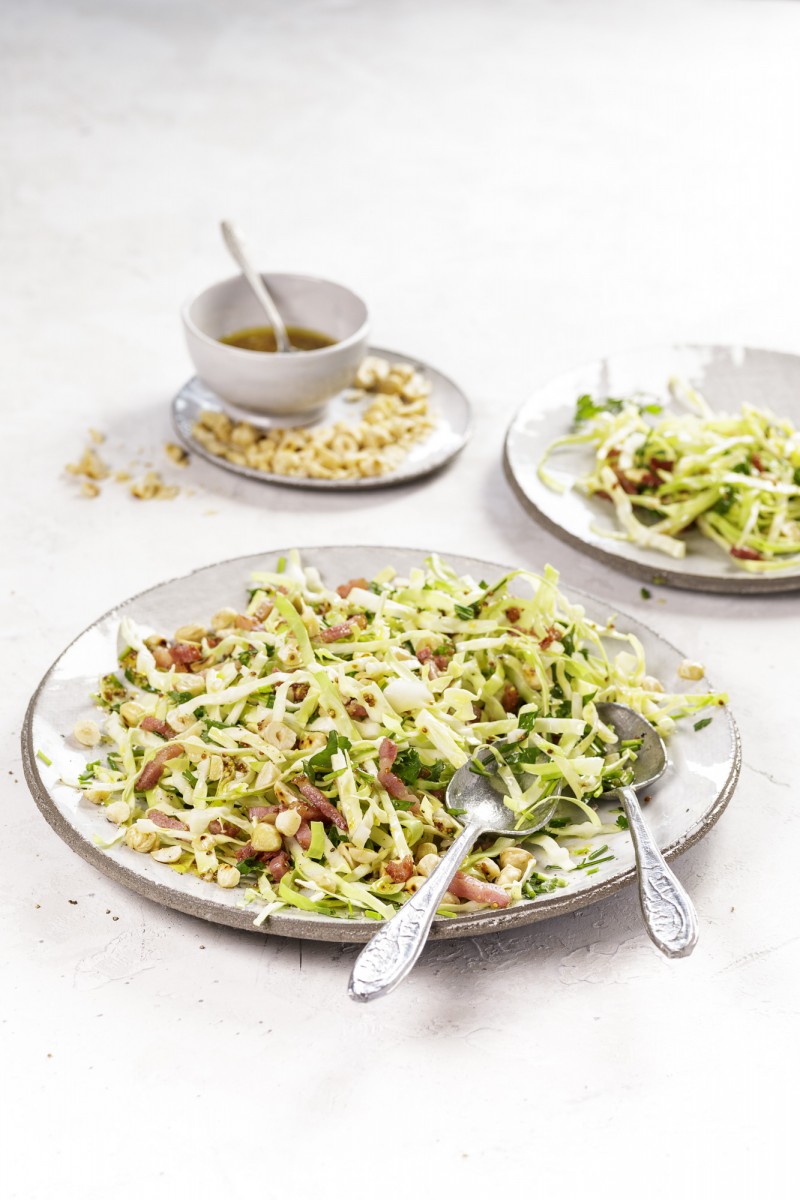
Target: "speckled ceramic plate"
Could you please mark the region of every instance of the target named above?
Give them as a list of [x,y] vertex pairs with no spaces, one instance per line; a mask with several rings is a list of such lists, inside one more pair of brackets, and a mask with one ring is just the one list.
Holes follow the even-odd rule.
[[[276,912],[262,930],[253,927],[254,910],[241,907],[243,890],[225,891],[192,876],[178,873],[121,845],[102,851],[93,838],[108,839],[111,828],[102,812],[61,780],[76,778],[92,755],[77,745],[69,735],[77,720],[93,713],[89,696],[100,676],[115,668],[118,624],[126,614],[142,624],[167,631],[245,598],[250,573],[257,569],[273,569],[282,551],[271,551],[210,566],[139,594],[98,619],[65,650],[45,676],[30,703],[21,736],[26,779],[45,818],[68,845],[99,870],[137,892],[168,907],[226,925],[256,932],[340,942],[367,941],[376,928],[372,920],[343,920],[291,910]],[[646,815],[666,857],[673,858],[703,836],[720,816],[733,792],[740,769],[739,741],[735,723],[727,709],[718,709],[710,725],[696,732],[690,722],[681,723],[669,743],[669,771],[655,789]],[[634,881],[634,858],[627,834],[620,832],[607,838],[614,860],[601,864],[596,875],[574,872],[567,888],[505,910],[436,919],[431,936],[441,938],[486,933],[532,922],[594,903]],[[424,559],[424,551],[379,547],[339,547],[303,549],[304,560],[316,566],[331,587],[348,578],[373,575],[389,563],[404,573]],[[624,616],[616,622],[642,639],[650,669],[669,686],[685,690],[687,685],[676,678],[676,669],[684,655],[632,617]],[[460,572],[489,580],[508,568],[451,555],[449,562]],[[584,603],[591,615],[603,622],[611,610],[607,604],[568,587],[568,594]]]
[[[558,495],[539,480],[536,469],[550,441],[571,431],[577,397],[585,393],[603,397],[644,393],[658,397],[667,408],[675,408],[666,387],[671,376],[680,376],[702,392],[714,409],[735,412],[744,401],[768,408],[800,425],[800,356],[742,347],[679,345],[628,352],[598,361],[564,374],[537,391],[515,415],[506,436],[505,463],[507,478],[524,507],[554,535],[606,563],[647,581],[702,591],[738,594],[764,594],[800,589],[800,566],[763,575],[750,575],[717,545],[696,531],[686,534],[687,554],[678,561],[656,551],[603,537],[596,528],[616,529],[610,504],[570,489]],[[548,470],[569,486],[591,466],[591,453],[584,446],[558,452],[548,461]]]
[[[270,473],[231,463],[211,453],[193,437],[192,430],[203,409],[225,410],[236,420],[246,420],[258,425],[258,419],[245,411],[229,407],[196,376],[188,381],[172,401],[172,417],[175,430],[185,446],[217,467],[258,481],[298,488],[322,490],[366,490],[408,483],[425,476],[443,467],[462,450],[471,435],[471,407],[466,397],[453,381],[429,365],[394,351],[371,347],[369,353],[394,362],[408,363],[424,374],[432,386],[429,403],[437,424],[429,435],[411,448],[407,456],[396,470],[385,475],[354,480],[333,480],[305,478]],[[372,397],[353,403],[347,400],[344,391],[330,401],[322,417],[303,427],[308,430],[332,424],[340,420],[351,422],[357,419]]]

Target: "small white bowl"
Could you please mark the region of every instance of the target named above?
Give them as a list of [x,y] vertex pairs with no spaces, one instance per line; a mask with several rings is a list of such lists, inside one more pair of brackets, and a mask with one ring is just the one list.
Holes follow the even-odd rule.
[[181,314],[188,350],[198,375],[222,400],[277,422],[307,422],[318,416],[326,401],[351,384],[368,345],[369,321],[366,305],[356,294],[336,283],[313,277],[290,274],[262,275],[287,325],[311,329],[335,339],[334,346],[294,353],[256,352],[224,344],[218,339],[245,328],[268,325],[268,320],[243,277],[238,275],[205,289],[184,304]]

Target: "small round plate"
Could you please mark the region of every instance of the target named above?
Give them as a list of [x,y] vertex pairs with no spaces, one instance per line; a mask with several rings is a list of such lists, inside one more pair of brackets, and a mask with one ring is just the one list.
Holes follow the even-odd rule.
[[[89,715],[98,678],[116,666],[119,621],[126,616],[155,629],[169,630],[244,598],[252,571],[271,569],[286,551],[277,550],[212,565],[139,594],[102,616],[64,651],[42,680],[30,703],[21,734],[25,778],[44,817],[69,847],[102,872],[136,892],[167,907],[222,924],[254,932],[337,942],[367,942],[376,929],[369,919],[344,920],[291,909],[274,912],[264,927],[253,926],[257,910],[242,905],[244,888],[224,890],[189,874],[181,875],[122,844],[102,849],[113,831],[102,811],[63,780],[75,780],[98,750],[84,751],[68,736],[78,719]],[[671,859],[703,837],[722,813],[736,785],[740,769],[739,736],[728,708],[719,708],[708,726],[696,731],[691,720],[679,722],[668,743],[669,765],[647,808],[647,822],[665,855]],[[605,837],[611,854],[592,875],[578,870],[570,874],[570,886],[508,908],[435,919],[430,937],[450,938],[488,933],[530,923],[595,903],[636,879],[632,845],[623,831]],[[381,547],[345,547],[301,548],[303,561],[317,568],[329,587],[361,575],[372,576],[389,564],[404,574],[422,563],[427,551]],[[649,669],[669,687],[682,691],[692,687],[675,674],[684,655],[633,617],[621,615],[604,602],[565,585],[566,594],[602,623],[616,613],[618,627],[635,634],[644,646]],[[508,566],[442,554],[458,573],[489,579],[506,573]]]
[[[196,376],[188,381],[172,401],[172,417],[175,430],[188,450],[220,468],[258,481],[298,488],[324,490],[362,490],[392,486],[410,482],[440,469],[461,451],[471,436],[471,406],[463,392],[453,381],[429,365],[394,351],[371,347],[368,353],[395,362],[409,364],[422,373],[432,386],[429,402],[437,423],[429,436],[412,446],[407,456],[396,470],[381,476],[344,480],[333,480],[281,475],[234,464],[211,453],[193,438],[192,430],[202,410],[210,408],[228,412],[235,420],[248,420],[255,425],[259,424],[257,416],[228,406]],[[355,402],[345,400],[346,392],[342,392],[330,401],[321,417],[303,426],[306,431],[330,425],[340,420],[354,422],[373,397]]]
[[550,442],[571,431],[576,401],[582,395],[626,397],[640,392],[657,397],[666,408],[677,409],[668,392],[668,380],[676,375],[701,391],[715,410],[736,412],[744,401],[768,409],[800,426],[800,356],[743,347],[680,345],[639,350],[609,357],[564,374],[537,391],[516,414],[506,435],[504,463],[508,480],[523,505],[550,533],[605,563],[650,582],[701,591],[736,594],[767,594],[800,589],[800,567],[780,569],[763,575],[750,575],[717,545],[695,530],[685,535],[687,554],[682,561],[640,546],[603,537],[596,528],[617,529],[608,502],[573,491],[569,486],[591,466],[591,451],[584,447],[568,448],[548,460],[548,472],[562,479],[570,489],[559,495],[540,481],[536,470]]

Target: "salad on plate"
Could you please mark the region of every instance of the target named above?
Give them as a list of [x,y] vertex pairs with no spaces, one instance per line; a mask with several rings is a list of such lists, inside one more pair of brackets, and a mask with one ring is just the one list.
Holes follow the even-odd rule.
[[568,486],[547,468],[549,458],[564,448],[585,445],[593,455],[587,470],[572,485],[581,492],[612,502],[617,528],[591,527],[596,534],[656,550],[678,560],[687,554],[686,532],[695,528],[750,573],[767,573],[800,566],[800,433],[789,420],[753,405],[743,404],[738,415],[714,412],[700,393],[678,380],[670,381],[670,391],[686,411],[664,414],[661,403],[636,398],[595,400],[589,395],[580,396],[576,405],[575,432],[551,441],[538,467],[539,479],[554,491],[564,492]]
[[[648,672],[642,645],[611,620],[600,625],[560,591],[557,571],[511,571],[492,581],[458,575],[435,554],[401,578],[390,565],[373,577],[345,580],[333,589],[293,551],[271,572],[254,573],[246,606],[219,610],[208,623],[186,623],[171,636],[122,620],[118,669],[101,678],[95,699],[103,718],[79,720],[73,736],[96,754],[76,781],[87,801],[100,806],[118,831],[95,842],[106,848],[119,842],[179,873],[193,873],[212,886],[237,890],[258,924],[286,906],[340,918],[388,919],[434,868],[458,832],[460,812],[447,806],[447,786],[456,769],[475,759],[478,748],[492,742],[506,803],[525,826],[526,815],[559,790],[560,802],[546,828],[529,838],[484,838],[462,864],[439,910],[444,916],[515,905],[569,884],[572,872],[594,872],[609,854],[602,837],[625,827],[624,813],[602,796],[630,780],[638,742],[622,742],[598,716],[595,702],[613,700],[633,707],[667,738],[676,721],[726,702],[725,695],[707,691],[670,692]],[[700,664],[683,663],[678,674],[691,681],[703,678]]]

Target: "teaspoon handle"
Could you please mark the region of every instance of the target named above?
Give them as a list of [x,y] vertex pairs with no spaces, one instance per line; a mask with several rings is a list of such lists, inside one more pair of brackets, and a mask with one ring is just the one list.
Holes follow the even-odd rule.
[[670,958],[684,957],[691,953],[698,939],[698,924],[696,912],[689,896],[664,859],[646,823],[635,791],[629,787],[620,788],[620,794],[627,819],[636,857],[640,903],[648,934],[659,949]]
[[422,885],[387,923],[380,927],[359,955],[353,968],[348,991],[352,999],[365,1002],[389,993],[404,979],[414,966],[423,948],[436,911],[458,868],[481,832],[481,825],[468,824],[449,849],[441,862]]
[[267,314],[274,332],[279,352],[290,352],[291,346],[284,322],[271,295],[257,272],[249,261],[238,233],[233,225],[225,219],[219,224],[224,242],[235,262],[236,262],[259,302]]

